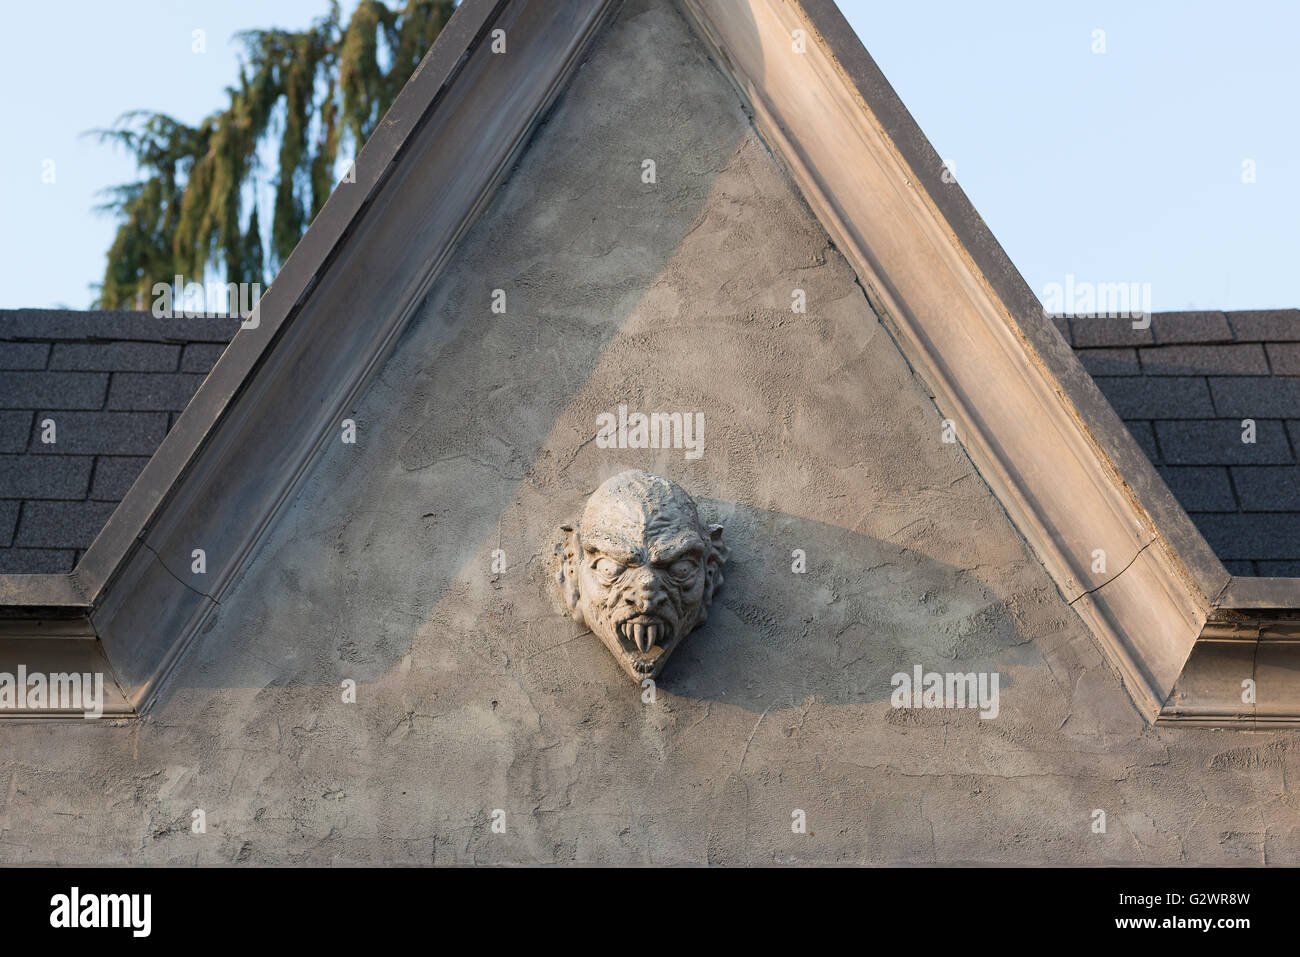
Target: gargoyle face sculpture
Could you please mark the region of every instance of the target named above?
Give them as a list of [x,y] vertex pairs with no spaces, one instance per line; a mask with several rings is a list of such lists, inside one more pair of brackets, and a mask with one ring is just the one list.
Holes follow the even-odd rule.
[[722,526],[702,526],[694,500],[676,483],[642,470],[630,470],[609,479],[591,495],[577,524],[560,526],[565,539],[555,547],[561,563],[557,576],[569,614],[599,637],[629,675],[638,681],[657,676],[669,655],[689,632],[706,620],[713,595],[722,583],[727,550],[721,542]]

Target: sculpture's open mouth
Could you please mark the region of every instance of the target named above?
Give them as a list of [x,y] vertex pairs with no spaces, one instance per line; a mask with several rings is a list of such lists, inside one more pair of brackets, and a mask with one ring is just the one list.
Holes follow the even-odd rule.
[[629,650],[633,647],[643,654],[667,639],[669,632],[667,624],[659,617],[642,615],[618,623],[615,627],[621,641]]

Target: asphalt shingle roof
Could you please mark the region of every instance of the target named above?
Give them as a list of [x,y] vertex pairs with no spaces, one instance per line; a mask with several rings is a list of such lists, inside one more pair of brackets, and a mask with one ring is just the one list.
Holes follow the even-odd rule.
[[[1239,575],[1300,576],[1300,327],[1300,310],[1156,313],[1149,328],[1134,330],[1129,319],[1072,317],[1054,320],[1100,388],[1228,569]],[[238,328],[238,319],[188,317],[159,320],[146,312],[47,310],[0,311],[0,573],[69,572],[99,531]],[[56,442],[42,442],[42,422],[54,420]],[[1254,421],[1253,442],[1243,441],[1246,418]]]
[[[160,320],[147,312],[50,310],[0,311],[0,573],[69,573],[124,495],[238,328],[239,319],[187,317]],[[44,441],[47,419],[54,423],[53,443]]]
[[1300,309],[1232,312],[1209,311],[1154,314],[1149,330],[1134,330],[1128,318],[1072,318],[1056,321],[1085,366],[1222,561],[1234,575],[1300,576],[1300,381]]

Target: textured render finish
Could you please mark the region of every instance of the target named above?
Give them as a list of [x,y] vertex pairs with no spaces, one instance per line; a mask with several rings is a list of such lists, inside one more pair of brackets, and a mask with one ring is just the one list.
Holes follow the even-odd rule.
[[[943,444],[940,415],[865,302],[854,276],[753,135],[732,93],[670,5],[633,2],[611,26],[357,409],[358,444],[330,446],[147,718],[136,723],[5,724],[0,861],[217,863],[648,862],[1300,862],[1297,804],[1285,788],[1300,766],[1290,734],[1230,734],[1149,727],[957,444]],[[681,647],[648,705],[601,645],[553,608],[553,533],[607,477],[638,466],[680,481],[722,525],[737,561],[705,624]],[[890,676],[918,665],[940,672],[999,672],[999,717],[982,721],[977,710],[893,710]],[[636,410],[705,413],[705,452],[597,448],[597,417],[623,403]],[[508,313],[490,313],[491,289],[508,290]],[[640,182],[642,159],[657,159],[658,184]],[[340,702],[340,681],[358,681],[357,704]],[[206,810],[208,834],[190,833],[192,809]],[[792,289],[806,290],[808,313],[790,311]],[[809,834],[791,832],[792,811],[806,812]],[[1107,833],[1090,830],[1096,808],[1107,811]],[[506,834],[492,832],[494,810],[505,811]],[[805,553],[807,572],[792,573],[794,550]]]
[[[1128,319],[1072,317],[1060,327],[1083,363],[1230,573],[1245,576],[1300,576],[1300,458],[1300,340],[1300,310],[1162,313],[1153,315],[1150,329],[1134,331]],[[1243,419],[1254,419],[1254,443],[1243,442]]]
[[[238,327],[238,319],[196,317],[156,318],[147,312],[50,310],[0,310],[0,574],[70,573],[83,550],[90,545]],[[41,423],[51,418],[55,423],[54,443],[44,443]],[[11,511],[18,518],[11,538],[6,536],[6,514]]]

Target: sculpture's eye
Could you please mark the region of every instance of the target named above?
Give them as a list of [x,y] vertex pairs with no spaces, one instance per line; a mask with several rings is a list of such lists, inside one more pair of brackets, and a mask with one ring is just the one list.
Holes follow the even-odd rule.
[[595,562],[594,570],[599,577],[607,583],[611,582],[624,572],[625,567],[609,558],[602,557]]
[[695,575],[698,569],[696,561],[692,559],[679,559],[669,566],[669,574],[672,578],[681,583],[689,582]]

